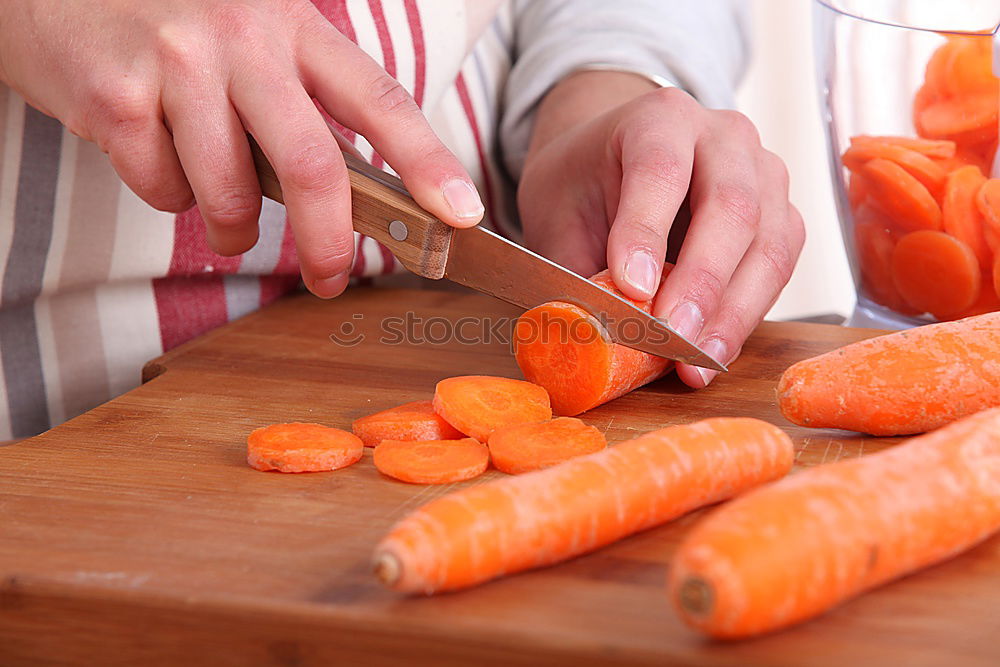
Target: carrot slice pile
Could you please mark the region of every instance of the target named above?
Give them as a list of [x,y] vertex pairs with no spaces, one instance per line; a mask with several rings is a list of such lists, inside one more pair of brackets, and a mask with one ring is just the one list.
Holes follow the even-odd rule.
[[354,420],[351,430],[369,447],[375,447],[383,440],[449,440],[462,438],[463,434],[453,427],[436,413],[430,400],[410,402]]
[[362,441],[356,436],[346,431],[313,423],[286,423],[271,425],[256,429],[249,435],[247,440],[248,452],[247,459],[250,466],[263,471],[273,470],[290,473],[334,470],[348,466],[358,461],[362,456],[364,447]]
[[382,474],[404,482],[418,484],[448,484],[467,480],[482,475],[489,463],[489,452],[485,445],[471,437],[457,440],[405,441],[383,440],[374,450],[373,460],[376,467]]
[[919,231],[905,236],[897,243],[892,256],[892,271],[894,284],[907,303],[921,312],[929,312],[940,320],[949,319],[970,307],[977,299],[982,281],[979,263],[973,251],[963,242],[942,232],[932,231]]
[[[522,372],[528,380],[545,387],[551,397],[554,413],[561,415],[572,416],[617,398],[664,375],[674,367],[671,361],[611,342],[602,324],[585,310],[569,303],[550,302],[526,311],[516,323],[513,337],[515,357]],[[614,285],[608,271],[602,271],[589,279],[621,297],[626,298]],[[647,313],[651,310],[651,302],[629,301]],[[665,265],[664,276],[669,274],[671,266]]]
[[1000,315],[995,312],[953,322],[938,323],[861,341],[795,364],[785,371],[778,385],[779,406],[784,417],[795,424],[816,428],[839,428],[882,436],[914,434],[934,429],[984,409],[1000,406]]
[[919,138],[896,136],[857,135],[851,138],[851,146],[864,145],[870,143],[896,145],[919,153],[927,157],[945,159],[954,157],[956,153],[956,143],[948,140],[934,140]]
[[874,455],[818,466],[751,492],[717,509],[693,528],[680,545],[670,567],[669,594],[685,623],[715,638],[742,638],[776,630],[815,616],[863,592],[963,552],[1000,530],[1000,465],[1000,409],[992,409]]
[[894,162],[881,158],[876,158],[864,164],[861,172],[864,176],[869,190],[869,200],[905,231],[914,231],[927,229],[936,230],[941,228],[941,213],[940,206],[925,186],[908,172]]
[[572,417],[562,417],[538,424],[522,424],[498,429],[489,436],[488,445],[492,462],[497,469],[508,474],[519,474],[549,467],[575,457],[603,450],[608,445],[604,434],[596,428]]
[[976,197],[977,208],[983,217],[984,225],[984,238],[990,248],[995,254],[1000,255],[1000,179],[988,179],[981,187]]
[[987,180],[977,166],[966,166],[951,172],[947,178],[947,184],[942,206],[942,218],[944,231],[964,243],[973,251],[983,270],[988,270],[992,264],[992,253],[985,239],[983,219],[976,202],[978,193]]
[[869,161],[876,159],[886,159],[900,166],[925,186],[932,195],[936,196],[942,193],[948,174],[942,166],[924,154],[891,142],[879,142],[873,140],[855,143],[843,154],[842,161],[845,167],[854,172],[860,172]]
[[858,261],[861,275],[861,288],[863,293],[876,302],[891,308],[898,312],[919,314],[904,301],[893,281],[891,259],[897,240],[893,233],[880,218],[878,214],[868,215],[865,208],[861,206],[856,213],[857,221],[854,228],[855,234],[855,255]]
[[995,140],[997,136],[998,110],[997,93],[985,93],[934,102],[917,114],[917,128],[921,135],[933,139],[950,139],[958,143],[978,144]]
[[549,396],[544,388],[534,383],[500,377],[484,376],[461,376],[442,380],[437,384],[433,400],[434,410],[451,425],[461,432],[484,443],[493,431],[504,426],[547,421],[552,417]]
[[386,585],[401,592],[431,594],[475,585],[502,575],[552,564],[585,553],[703,506],[724,500],[761,484],[785,476],[792,466],[794,451],[790,438],[777,427],[759,420],[744,418],[718,418],[652,432],[596,453],[579,457],[546,469],[472,485],[429,502],[396,524],[376,548],[374,559],[376,576]]

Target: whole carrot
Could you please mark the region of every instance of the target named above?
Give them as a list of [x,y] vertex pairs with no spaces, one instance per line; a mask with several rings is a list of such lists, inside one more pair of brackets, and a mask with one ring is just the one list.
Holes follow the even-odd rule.
[[793,446],[787,435],[771,424],[748,418],[719,418],[658,430],[594,454],[575,458],[556,466],[463,489],[428,503],[400,521],[377,547],[374,559],[376,574],[387,586],[402,592],[427,594],[472,586],[505,574],[556,563],[608,544],[633,533],[670,520],[696,508],[723,500],[750,488],[785,475],[792,466]]
[[931,430],[986,408],[1000,406],[1000,313],[995,312],[952,322],[935,324],[864,340],[795,364],[785,371],[778,385],[779,405],[783,415],[795,424],[819,428],[838,428],[878,435],[914,434]]
[[1000,530],[1000,409],[990,409],[878,454],[816,467],[744,495],[717,510],[696,525],[681,544],[671,566],[669,594],[684,620],[699,631],[718,638],[741,638],[779,629],[819,614],[864,591],[960,553]]

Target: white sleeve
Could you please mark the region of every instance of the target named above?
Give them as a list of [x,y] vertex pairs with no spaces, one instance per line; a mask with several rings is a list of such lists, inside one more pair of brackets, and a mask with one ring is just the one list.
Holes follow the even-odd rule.
[[505,89],[500,138],[505,167],[515,179],[519,177],[532,132],[535,111],[544,95],[563,78],[574,71],[595,67],[635,72],[661,85],[675,85],[686,90],[706,106],[714,108],[733,107],[735,85],[743,74],[748,56],[748,13],[746,0],[515,0],[514,64]]

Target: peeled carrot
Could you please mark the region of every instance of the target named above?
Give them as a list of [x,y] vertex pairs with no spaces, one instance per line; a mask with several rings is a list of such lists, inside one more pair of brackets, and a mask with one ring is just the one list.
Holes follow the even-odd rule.
[[857,342],[833,351],[795,364],[785,371],[778,386],[779,406],[784,417],[796,424],[817,428],[839,428],[882,436],[914,434],[937,428],[983,409],[1000,406],[1000,313],[991,313],[958,321],[933,324]]
[[972,250],[960,240],[942,232],[932,231],[921,231],[906,235],[897,243],[892,256],[892,269],[894,284],[907,303],[921,312],[929,312],[940,320],[951,319],[972,305],[978,296],[981,285],[981,272],[978,260]]
[[352,430],[364,443],[368,447],[375,447],[383,440],[443,440],[460,439],[464,436],[435,412],[430,400],[411,402],[357,419],[352,423]]
[[[526,311],[517,321],[513,336],[515,357],[524,376],[530,381],[545,387],[551,398],[555,414],[572,416],[617,398],[664,375],[674,367],[671,361],[611,342],[602,324],[585,310],[569,303],[550,302]],[[614,285],[608,271],[602,271],[589,280],[624,298]],[[629,300],[647,313],[651,311],[651,303]],[[663,276],[668,275],[671,267],[666,264]]]
[[771,424],[748,418],[717,418],[655,431],[594,454],[575,458],[550,468],[475,485],[431,501],[397,523],[374,551],[375,573],[385,585],[402,592],[427,594],[469,587],[503,575],[560,562],[677,517],[698,507],[718,502],[788,473],[793,461],[793,445],[786,434]]
[[857,135],[851,138],[851,146],[862,145],[869,143],[884,143],[903,147],[931,158],[949,158],[954,157],[956,150],[956,145],[953,141],[943,140],[932,140],[920,138],[893,136]]
[[867,162],[859,172],[864,175],[869,191],[869,200],[884,213],[892,219],[896,226],[905,231],[915,231],[925,229],[941,229],[941,211],[937,202],[925,186],[908,172],[894,162],[879,157]]
[[719,508],[693,527],[678,549],[670,568],[669,594],[685,623],[715,638],[741,638],[777,630],[818,615],[863,592],[964,552],[1000,529],[1000,409],[993,408],[880,453],[812,468],[751,492]]
[[854,142],[842,156],[842,164],[853,172],[860,172],[869,161],[879,158],[888,160],[900,166],[925,186],[932,195],[937,196],[943,191],[948,174],[942,166],[924,154],[895,143],[871,140],[871,141]]
[[575,457],[592,453],[605,449],[607,442],[603,432],[573,417],[559,417],[548,422],[510,426],[496,430],[489,437],[488,444],[491,461],[498,470],[510,474],[520,474],[549,467]]
[[417,484],[448,484],[467,480],[482,475],[489,463],[489,451],[483,444],[471,437],[457,440],[405,441],[393,440],[383,440],[374,450],[373,461],[376,468],[385,475],[405,482]]
[[461,376],[442,380],[437,384],[433,400],[434,410],[451,425],[461,432],[484,443],[494,430],[506,426],[547,421],[552,417],[549,397],[544,387],[528,382],[501,377],[481,376]]
[[992,253],[985,239],[983,219],[976,202],[977,196],[987,179],[977,166],[966,166],[953,171],[948,175],[942,206],[942,218],[944,231],[960,240],[972,250],[984,271],[992,266]]
[[250,466],[263,471],[273,470],[290,473],[334,470],[351,465],[361,458],[364,446],[361,440],[350,432],[313,423],[286,423],[271,425],[256,429],[248,436],[247,445],[248,450],[247,459]]

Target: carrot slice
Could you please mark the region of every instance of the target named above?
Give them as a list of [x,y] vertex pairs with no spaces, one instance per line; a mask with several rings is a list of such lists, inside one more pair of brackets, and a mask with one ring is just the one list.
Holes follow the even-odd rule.
[[869,189],[869,200],[880,210],[892,219],[896,226],[906,231],[915,231],[925,229],[941,229],[941,211],[939,205],[925,186],[900,166],[889,160],[877,158],[866,163],[860,172],[865,176]]
[[851,138],[851,146],[872,143],[880,143],[898,146],[917,152],[929,158],[949,158],[954,157],[956,150],[956,145],[953,141],[943,140],[932,140],[920,138],[882,135],[857,135]]
[[843,165],[853,172],[860,172],[869,161],[879,158],[890,160],[904,169],[924,185],[932,195],[937,196],[943,191],[948,174],[940,165],[925,155],[900,145],[884,142],[871,141],[855,143],[842,155]]
[[[561,302],[550,302],[526,311],[516,322],[513,338],[515,357],[522,372],[528,380],[546,388],[552,400],[552,406],[555,414],[572,416],[617,398],[664,375],[673,368],[673,362],[610,341],[602,324],[588,312],[578,306]],[[614,285],[608,271],[602,271],[589,279],[621,297],[626,298]],[[651,311],[651,303],[628,300],[647,313]],[[664,277],[670,274],[670,264],[664,266]]]
[[861,341],[795,364],[785,371],[778,385],[778,403],[783,416],[793,423],[814,428],[839,428],[882,436],[913,434],[934,429],[986,408],[1000,406],[1000,313],[991,313],[958,321],[933,324]]
[[970,307],[978,296],[981,283],[981,273],[978,261],[972,250],[962,241],[942,232],[932,231],[921,231],[906,235],[897,243],[892,256],[892,267],[893,279],[897,289],[907,303],[921,312],[929,312],[940,320],[948,319]]
[[992,265],[992,253],[984,237],[982,216],[977,205],[977,196],[986,180],[979,168],[975,166],[967,166],[951,172],[948,176],[942,206],[942,221],[944,231],[965,243],[975,254],[983,270],[988,270]]
[[604,434],[596,428],[572,417],[559,417],[548,422],[510,426],[496,430],[489,437],[488,445],[492,463],[498,470],[510,474],[519,474],[549,467],[575,457],[603,450],[608,445]]
[[518,424],[543,422],[552,418],[549,395],[544,388],[536,384],[508,378],[487,376],[461,376],[442,380],[437,384],[433,400],[433,407],[438,414],[459,431],[481,442],[485,442],[493,431],[502,427]]
[[955,315],[953,319],[957,320],[989,313],[1000,310],[1000,297],[994,287],[994,273],[991,271],[984,274],[982,280],[982,286],[975,302],[967,309]]
[[815,616],[863,592],[966,551],[1000,529],[1000,465],[1000,409],[987,410],[939,430],[875,454],[814,467],[751,492],[719,508],[693,527],[679,547],[670,566],[669,595],[683,620],[692,627],[715,638],[743,638],[783,628]]
[[427,503],[397,523],[375,549],[375,573],[384,584],[400,592],[428,594],[472,586],[500,576],[566,560],[677,517],[699,507],[724,500],[763,483],[786,475],[795,456],[790,438],[778,428],[760,420],[745,418],[717,418],[655,431],[607,449],[542,470],[470,486]]
[[[891,257],[897,241],[893,232],[877,219],[882,216],[863,205],[855,216],[859,220],[855,225],[855,256],[858,262],[861,279],[861,291],[872,300],[897,312],[905,314],[920,314],[905,302],[896,287],[892,275]],[[875,217],[864,212],[871,211]]]
[[959,144],[975,145],[996,140],[998,118],[1000,111],[997,94],[988,93],[941,100],[931,104],[917,114],[918,130],[921,136],[934,139],[950,139]]
[[984,237],[991,250],[996,254],[1000,254],[1000,178],[986,180],[977,194],[976,199],[977,208],[983,217],[984,225]]
[[993,280],[993,287],[996,294],[1000,297],[1000,256],[998,256],[994,264],[992,276]]
[[990,94],[997,96],[1000,92],[1000,83],[993,75],[993,52],[991,35],[977,36],[953,37],[950,41],[945,67],[945,76],[943,82],[943,91],[946,96],[957,97],[979,94]]
[[462,438],[463,434],[453,427],[436,413],[430,400],[410,402],[357,419],[352,423],[352,430],[364,443],[368,447],[375,447],[383,440],[449,440]]
[[868,186],[862,174],[856,173],[849,174],[848,191],[848,201],[853,210],[865,202],[868,196],[869,192]]
[[471,437],[455,440],[439,440],[415,441],[383,440],[374,450],[373,459],[374,465],[382,474],[407,483],[432,485],[454,483],[474,478],[485,472],[489,462],[489,452],[485,445]]
[[346,431],[313,423],[297,423],[275,424],[256,429],[248,437],[247,444],[248,450],[247,459],[250,466],[263,471],[273,470],[291,473],[335,470],[353,464],[361,458],[364,446],[358,437]]

